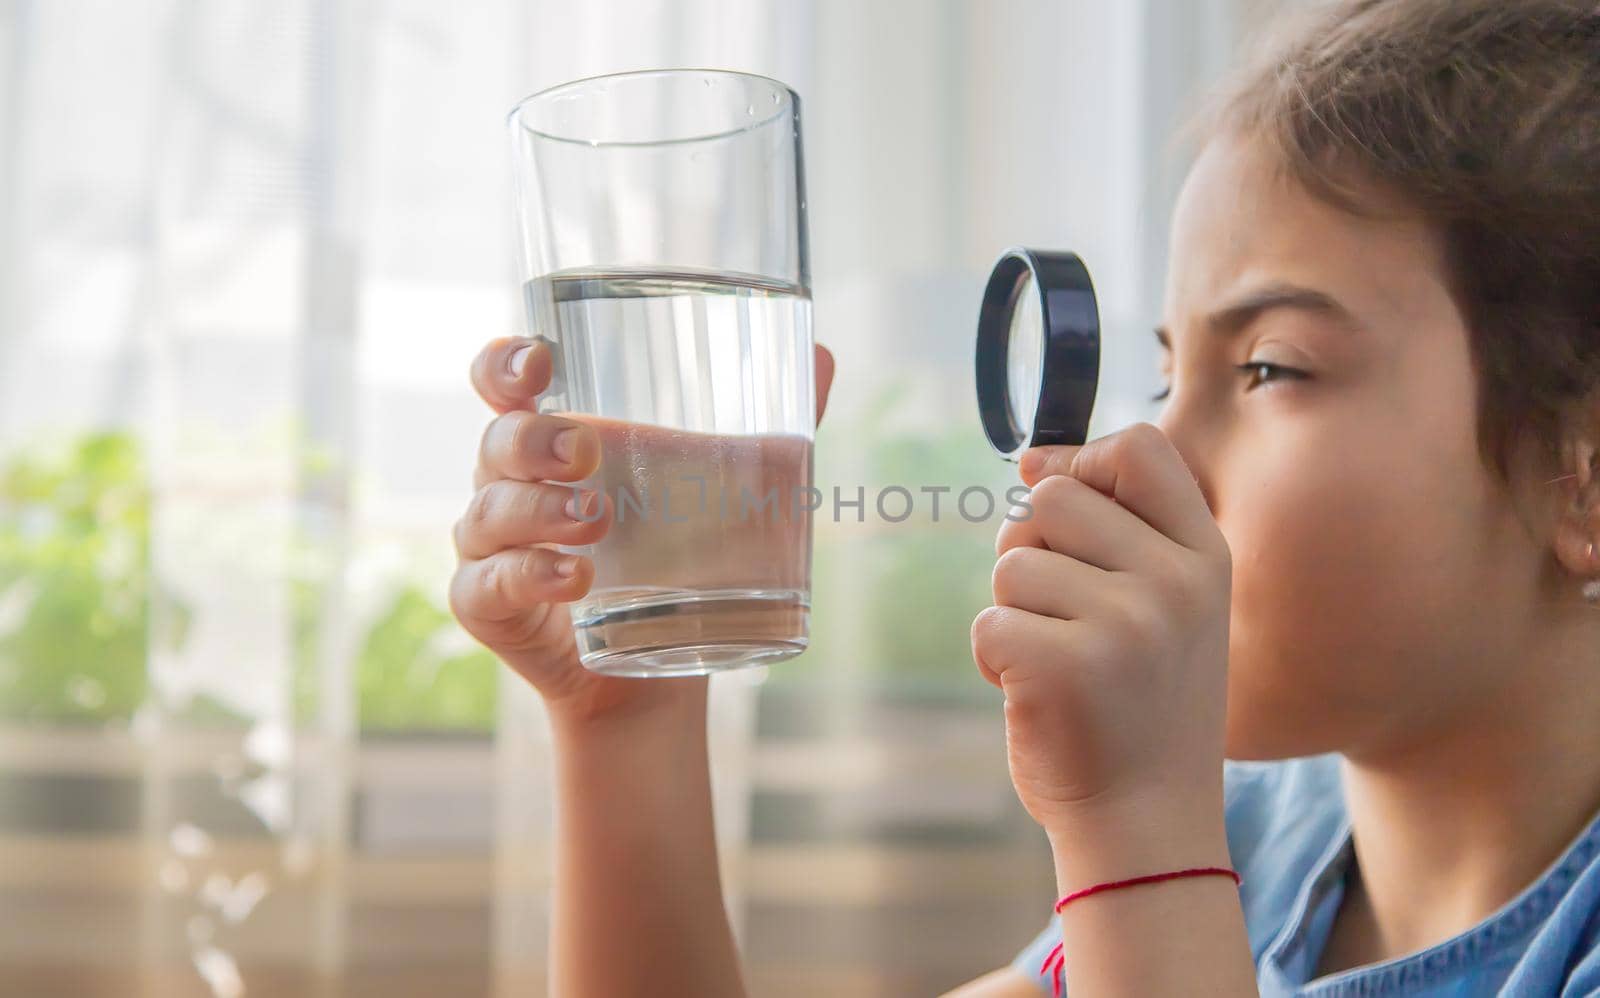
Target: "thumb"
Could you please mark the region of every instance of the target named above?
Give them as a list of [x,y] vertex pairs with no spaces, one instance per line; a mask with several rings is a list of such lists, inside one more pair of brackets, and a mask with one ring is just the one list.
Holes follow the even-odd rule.
[[1074,458],[1083,449],[1083,445],[1038,445],[1024,451],[1020,456],[1018,464],[1019,475],[1024,484],[1031,488],[1037,485],[1042,479],[1051,475],[1069,475]]

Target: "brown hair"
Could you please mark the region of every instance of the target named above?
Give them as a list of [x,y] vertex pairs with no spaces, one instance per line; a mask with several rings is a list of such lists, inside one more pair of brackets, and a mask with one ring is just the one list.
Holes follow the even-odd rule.
[[1245,67],[1190,124],[1189,138],[1225,131],[1266,140],[1288,173],[1320,197],[1358,214],[1373,214],[1372,183],[1420,214],[1442,238],[1451,289],[1467,324],[1477,374],[1479,454],[1509,483],[1509,457],[1524,433],[1544,445],[1543,457],[1554,467],[1565,422],[1600,382],[1600,0],[1339,0],[1315,5],[1267,38],[1260,60]]

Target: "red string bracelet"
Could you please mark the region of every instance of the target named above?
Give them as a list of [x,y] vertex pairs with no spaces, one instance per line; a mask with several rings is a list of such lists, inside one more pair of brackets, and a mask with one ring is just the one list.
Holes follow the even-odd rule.
[[[1237,871],[1222,867],[1199,867],[1146,875],[1098,884],[1069,893],[1055,903],[1054,910],[1058,915],[1066,905],[1074,900],[1104,891],[1144,884],[1156,883],[1180,878],[1211,875],[1221,875],[1231,877],[1237,885],[1243,882]],[[1060,998],[1063,985],[1064,965],[1064,944],[1059,941],[1046,957],[1039,973],[1052,972],[1052,993],[1055,998]]]

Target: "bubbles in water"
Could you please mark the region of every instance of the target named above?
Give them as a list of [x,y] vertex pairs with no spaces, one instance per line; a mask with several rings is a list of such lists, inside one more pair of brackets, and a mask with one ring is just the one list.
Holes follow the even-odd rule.
[[775,105],[780,102],[780,97],[778,93],[774,92],[771,96],[771,102]]
[[647,487],[650,468],[644,457],[644,449],[637,424],[629,423],[624,426],[620,450],[627,456],[630,473],[642,486]]
[[754,108],[753,105],[747,105],[746,112],[748,116],[753,116],[754,112]]
[[704,77],[702,81],[705,86],[709,87],[714,83],[710,77]]

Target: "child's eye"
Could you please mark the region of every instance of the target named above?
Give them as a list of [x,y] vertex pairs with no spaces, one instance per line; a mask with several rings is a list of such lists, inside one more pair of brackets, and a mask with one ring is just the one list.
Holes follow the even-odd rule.
[[1305,372],[1291,368],[1266,362],[1248,362],[1236,366],[1236,369],[1246,373],[1265,372],[1274,372],[1279,376],[1268,378],[1264,375],[1262,381],[1254,381],[1247,386],[1247,390],[1254,387],[1258,384],[1279,380],[1284,377],[1302,379],[1309,377]]
[[[1277,377],[1266,378],[1262,381],[1252,383],[1249,387],[1254,387],[1258,384],[1279,380],[1284,377],[1302,379],[1309,377],[1307,373],[1299,370],[1266,362],[1251,362],[1235,366],[1237,370],[1249,373],[1254,373],[1259,371],[1276,373]],[[1151,397],[1152,401],[1157,402],[1165,400],[1170,394],[1171,389],[1170,384],[1158,394]]]

